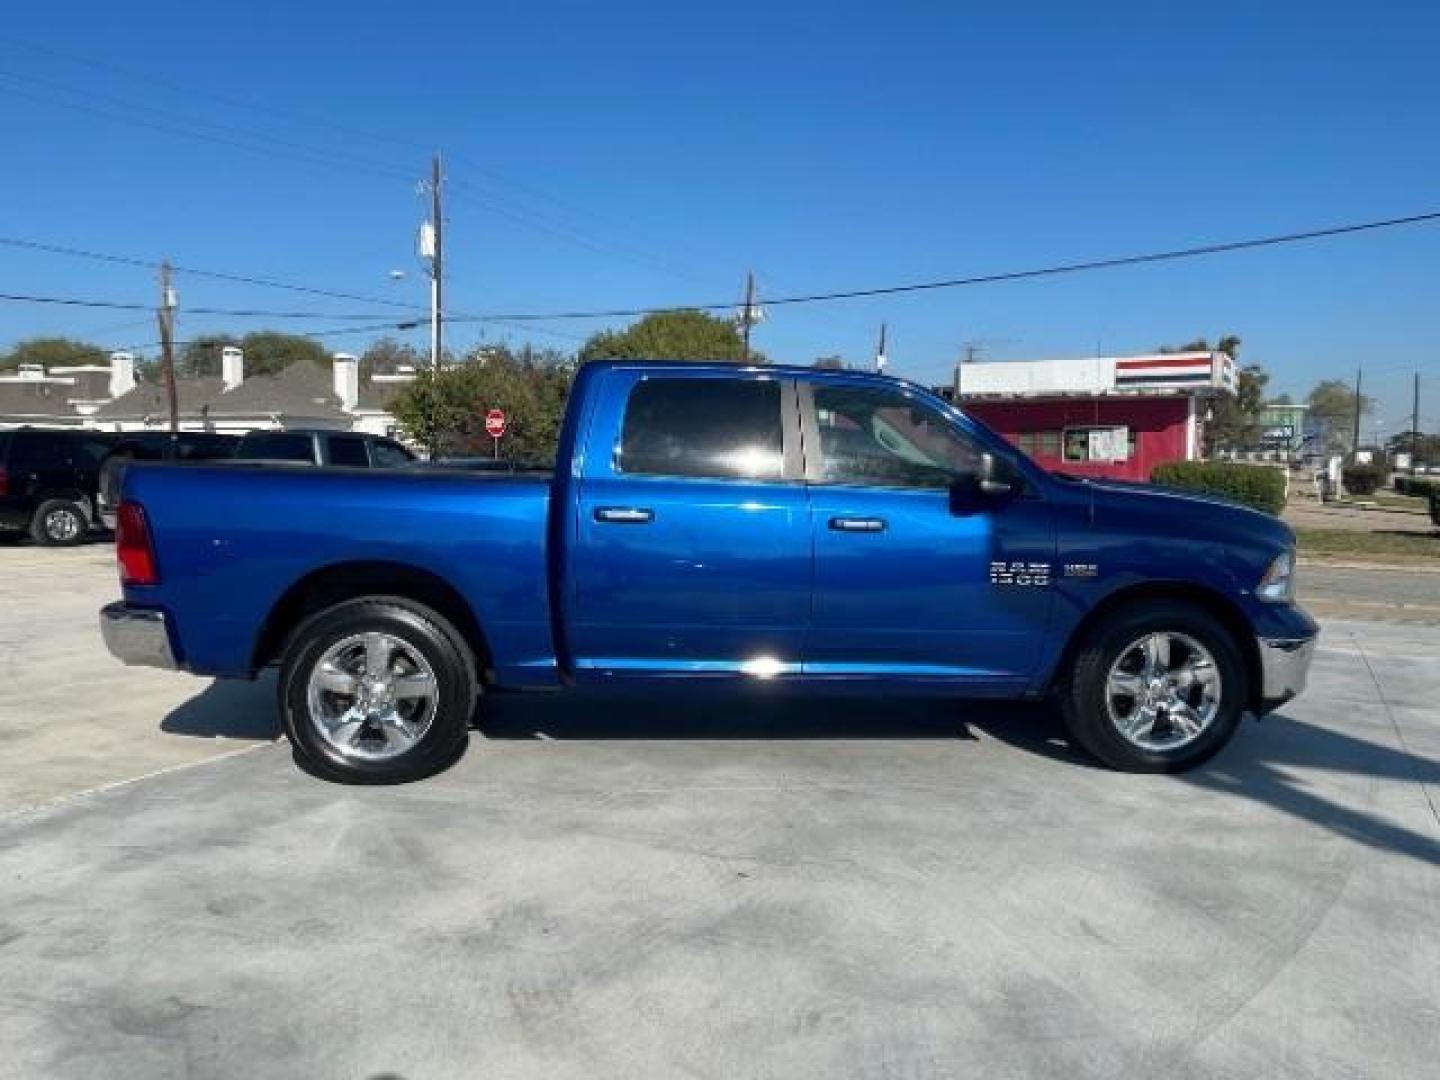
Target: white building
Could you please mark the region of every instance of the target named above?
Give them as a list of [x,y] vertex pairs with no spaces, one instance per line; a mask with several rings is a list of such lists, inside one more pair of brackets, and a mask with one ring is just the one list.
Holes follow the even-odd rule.
[[[361,381],[357,357],[342,352],[334,355],[330,371],[306,362],[298,362],[276,374],[246,377],[244,351],[234,346],[222,349],[220,376],[177,377],[176,386],[180,429],[240,433],[258,428],[322,428],[392,434],[397,424],[387,407],[397,391],[416,376],[413,370]],[[134,356],[116,351],[108,364],[44,368],[32,364],[0,377],[0,426],[82,427],[110,431],[163,430],[169,426],[168,398],[163,382],[136,382]]]

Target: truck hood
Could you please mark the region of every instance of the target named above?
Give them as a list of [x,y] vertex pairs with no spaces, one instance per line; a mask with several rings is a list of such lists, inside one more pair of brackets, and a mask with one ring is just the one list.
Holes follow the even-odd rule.
[[1090,491],[1093,506],[1098,515],[1136,513],[1149,517],[1160,514],[1173,523],[1175,531],[1199,538],[1228,542],[1238,540],[1279,551],[1295,546],[1295,538],[1292,529],[1278,518],[1222,497],[1157,485],[1100,478],[1085,478],[1078,481]]

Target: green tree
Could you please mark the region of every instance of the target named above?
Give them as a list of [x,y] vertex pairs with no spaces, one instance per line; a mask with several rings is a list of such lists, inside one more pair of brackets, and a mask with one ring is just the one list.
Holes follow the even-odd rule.
[[484,416],[492,407],[506,413],[508,428],[500,444],[500,457],[513,462],[552,463],[574,367],[569,358],[554,352],[526,347],[519,350],[493,346],[472,354],[465,362],[436,371],[422,370],[415,381],[403,387],[390,406],[407,435],[443,455],[491,454],[494,441],[484,432]]
[[[602,331],[592,336],[580,349],[578,359],[582,362],[604,359],[631,359],[740,362],[744,348],[741,335],[731,322],[694,310],[650,314],[621,331]],[[752,348],[749,360],[754,363],[766,363],[764,356]]]
[[1227,353],[1233,359],[1238,359],[1239,351],[1243,341],[1238,335],[1228,334],[1223,336],[1212,347],[1207,338],[1201,337],[1181,345],[1161,345],[1157,351],[1162,354],[1172,354],[1190,352],[1219,351]]
[[[1327,454],[1352,452],[1357,402],[1354,388],[1344,380],[1329,379],[1319,383],[1307,394],[1308,421],[1315,433],[1321,451]],[[1359,400],[1359,412],[1362,419],[1374,410],[1375,400],[1363,394]]]
[[1255,449],[1259,443],[1259,414],[1264,404],[1264,390],[1270,377],[1259,364],[1243,366],[1237,373],[1235,395],[1218,397],[1213,401],[1211,418],[1205,424],[1205,434],[1208,452],[1225,449]]
[[63,337],[28,338],[19,342],[7,353],[0,356],[0,370],[12,370],[22,365],[39,364],[47,368],[57,366],[107,363],[112,350],[84,341]]
[[[208,376],[217,378],[222,372],[222,348],[241,345],[240,339],[228,334],[209,334],[190,339],[181,346],[176,359],[177,375],[192,377]],[[247,355],[247,374],[252,373]]]
[[828,370],[845,370],[847,366],[842,357],[838,355],[826,355],[818,358],[813,362],[812,366],[817,369]]
[[[1236,395],[1217,397],[1211,406],[1212,414],[1205,426],[1206,455],[1222,450],[1254,448],[1258,442],[1258,415],[1264,403],[1264,390],[1270,377],[1259,364],[1251,364],[1240,368],[1236,375]],[[1225,334],[1213,346],[1205,336],[1179,345],[1161,345],[1158,350],[1162,354],[1220,351],[1238,361],[1242,340],[1237,334]]]
[[306,361],[328,368],[332,361],[331,352],[316,339],[277,331],[257,331],[245,335],[239,343],[245,354],[245,376],[274,374],[297,362]]

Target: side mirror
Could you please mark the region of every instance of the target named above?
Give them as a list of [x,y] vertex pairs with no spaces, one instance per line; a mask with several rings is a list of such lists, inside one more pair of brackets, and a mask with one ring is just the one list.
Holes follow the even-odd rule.
[[958,513],[968,513],[994,506],[1005,501],[1019,491],[1022,479],[1010,463],[986,452],[982,456],[978,471],[955,476],[950,488],[950,499],[952,511]]
[[998,459],[989,452],[982,454],[979,489],[982,494],[995,498],[1008,496],[1016,492],[1020,485],[1020,478],[1009,461],[1005,459]]

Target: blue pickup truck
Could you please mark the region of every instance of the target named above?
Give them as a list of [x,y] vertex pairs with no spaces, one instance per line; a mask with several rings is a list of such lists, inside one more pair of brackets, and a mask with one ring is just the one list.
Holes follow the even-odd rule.
[[480,695],[499,690],[685,680],[792,684],[808,692],[919,693],[998,699],[1056,698],[1074,738],[1107,765],[1130,771],[1177,771],[1200,763],[1228,742],[1244,713],[1269,710],[1303,688],[1318,627],[1294,602],[1294,534],[1275,518],[1225,502],[1162,489],[1049,475],[980,423],[919,386],[877,375],[767,366],[607,362],[583,366],[573,388],[552,473],[472,474],[454,470],[275,469],[243,464],[134,467],[126,476],[116,541],[124,598],[101,612],[105,641],[121,661],[248,679],[277,664],[284,729],[306,765],[332,779],[378,782],[417,778],[442,768],[461,750]]

